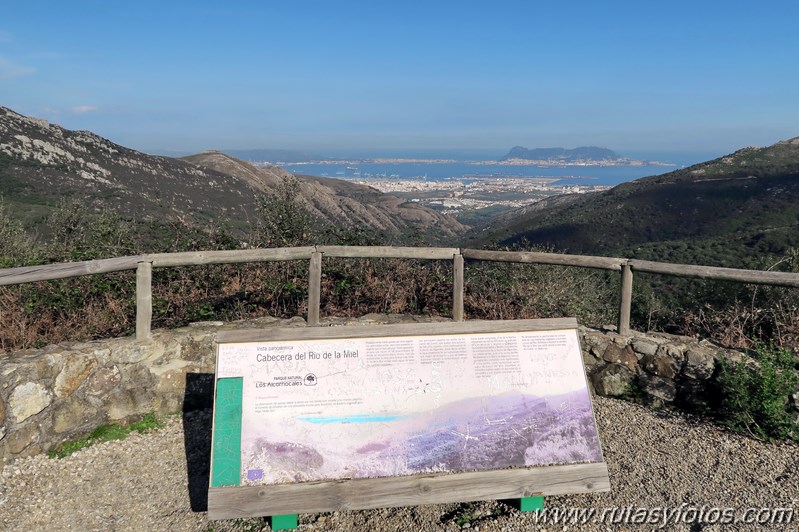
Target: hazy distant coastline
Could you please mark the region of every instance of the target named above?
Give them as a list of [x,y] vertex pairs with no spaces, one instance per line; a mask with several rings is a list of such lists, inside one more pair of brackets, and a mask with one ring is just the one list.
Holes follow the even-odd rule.
[[268,151],[253,152],[263,156],[272,155],[272,159],[265,157],[260,162],[278,165],[289,165],[321,164],[325,165],[340,164],[352,165],[371,164],[460,164],[502,166],[573,167],[652,166],[676,166],[676,164],[653,161],[638,160],[621,155],[610,149],[593,146],[584,146],[571,149],[557,147],[553,148],[536,148],[530,149],[520,146],[514,146],[505,156],[488,159],[484,157],[471,159],[456,159],[449,157],[412,157],[403,156],[387,157],[383,156],[335,158],[313,156],[306,152]]
[[567,161],[556,159],[539,160],[519,159],[495,160],[461,161],[453,159],[389,158],[367,158],[363,159],[324,159],[292,162],[286,161],[254,161],[258,163],[267,163],[278,166],[323,165],[391,164],[459,164],[482,165],[519,166],[557,167],[598,167],[621,166],[653,166],[674,167],[678,164],[655,161],[645,161],[622,158],[615,160],[581,160]]

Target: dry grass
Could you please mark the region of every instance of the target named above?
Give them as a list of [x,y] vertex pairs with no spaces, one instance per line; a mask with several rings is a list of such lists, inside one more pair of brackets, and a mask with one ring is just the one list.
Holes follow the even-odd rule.
[[720,345],[734,348],[751,349],[767,339],[777,347],[791,349],[795,351],[799,350],[799,310],[788,302],[778,300],[766,305],[756,307],[736,301],[729,306],[717,307],[706,305],[699,309],[686,312],[680,324],[680,333],[708,338]]

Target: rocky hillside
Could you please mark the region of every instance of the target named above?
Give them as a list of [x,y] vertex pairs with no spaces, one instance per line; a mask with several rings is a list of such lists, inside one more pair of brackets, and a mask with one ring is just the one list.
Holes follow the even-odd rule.
[[[300,181],[300,200],[313,215],[320,220],[345,226],[355,226],[368,227],[391,233],[403,233],[417,229],[434,232],[443,237],[454,236],[469,229],[452,218],[415,203],[406,201],[394,196],[382,193],[370,187],[336,179],[308,176],[297,176]],[[260,193],[267,193],[280,183],[282,178],[291,174],[277,167],[259,168],[220,152],[207,152],[182,158],[202,169],[216,171],[238,178]]]
[[23,209],[28,204],[39,206],[53,205],[59,198],[78,197],[118,211],[124,216],[141,220],[171,218],[187,221],[197,221],[219,215],[239,219],[247,215],[246,210],[252,191],[237,179],[225,174],[203,170],[187,162],[165,157],[152,156],[115,144],[88,131],[71,131],[38,119],[25,117],[0,106],[0,193],[15,206]]
[[[211,220],[241,225],[254,218],[258,197],[272,190],[286,172],[277,168],[260,169],[217,152],[202,154],[182,159],[148,155],[116,144],[87,131],[71,131],[39,119],[23,116],[0,106],[0,195],[30,228],[41,222],[49,209],[62,198],[75,197],[101,208],[113,209],[125,217],[139,221],[156,220],[178,220],[185,223],[201,225]],[[395,197],[382,194],[373,189],[336,180],[301,177],[303,200],[311,211],[325,223],[360,225],[390,233],[430,233],[442,237],[450,237],[464,231],[465,227],[450,217]]]
[[764,148],[747,148],[717,159],[665,174],[625,183],[605,192],[555,198],[509,214],[473,234],[471,245],[494,243],[509,244],[524,240],[575,253],[594,254],[622,254],[657,260],[739,266],[741,258],[784,253],[790,246],[799,246],[799,137]]

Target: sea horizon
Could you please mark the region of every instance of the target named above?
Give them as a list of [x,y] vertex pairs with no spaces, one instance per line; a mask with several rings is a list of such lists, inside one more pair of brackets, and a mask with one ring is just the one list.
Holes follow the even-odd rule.
[[432,181],[463,180],[493,178],[555,178],[553,185],[572,185],[613,186],[647,176],[658,175],[675,170],[684,166],[652,166],[648,165],[632,166],[546,166],[524,165],[476,164],[465,162],[399,162],[369,163],[337,162],[327,161],[323,163],[294,163],[279,165],[284,169],[298,175],[306,175],[355,181],[365,181],[381,179],[407,180],[422,179]]

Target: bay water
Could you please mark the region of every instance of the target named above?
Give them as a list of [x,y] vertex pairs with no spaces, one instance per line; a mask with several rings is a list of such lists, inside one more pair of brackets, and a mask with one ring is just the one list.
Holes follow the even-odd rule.
[[284,164],[280,167],[299,175],[310,175],[350,180],[391,179],[401,180],[416,179],[425,179],[433,181],[456,180],[469,180],[469,178],[507,177],[528,178],[539,177],[558,179],[553,185],[600,185],[613,186],[643,177],[662,174],[679,168],[679,166],[553,166],[549,167],[537,166],[515,166],[495,164],[476,164],[465,162],[432,163],[423,162],[363,163],[342,162],[320,164],[316,163]]

